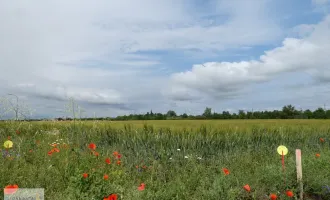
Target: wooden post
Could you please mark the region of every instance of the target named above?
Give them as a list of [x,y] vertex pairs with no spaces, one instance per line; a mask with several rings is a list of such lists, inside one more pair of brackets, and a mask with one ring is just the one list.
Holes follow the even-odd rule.
[[297,181],[299,185],[299,192],[300,190],[299,199],[302,200],[303,200],[303,190],[302,173],[302,168],[301,155],[301,151],[300,149],[296,149],[296,165],[297,177]]

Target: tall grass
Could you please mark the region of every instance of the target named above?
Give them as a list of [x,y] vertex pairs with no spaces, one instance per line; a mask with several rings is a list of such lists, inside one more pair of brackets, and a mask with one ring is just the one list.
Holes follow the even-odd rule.
[[[222,199],[226,200],[237,199],[267,199],[270,193],[277,193],[281,199],[285,199],[285,190],[290,189],[296,193],[295,148],[301,148],[302,154],[304,188],[306,192],[325,194],[322,190],[323,185],[330,185],[330,124],[320,120],[306,121],[294,121],[259,120],[257,121],[164,121],[132,122],[78,122],[74,124],[66,122],[0,123],[0,138],[4,142],[9,135],[14,143],[14,148],[9,150],[11,157],[1,158],[0,167],[0,183],[3,187],[9,184],[18,184],[20,188],[45,188],[46,199],[100,199],[111,193],[117,193],[121,199],[166,200],[198,200],[202,199],[215,200]],[[289,148],[289,153],[285,157],[286,177],[283,178],[281,159],[275,149],[280,145],[284,145]],[[60,147],[60,152],[51,156],[46,155],[51,148],[49,144],[57,140],[65,142],[71,146],[67,149]],[[90,142],[95,142],[100,156],[95,158],[87,147]],[[122,165],[116,165],[115,160],[111,155],[115,150],[122,154]],[[248,193],[241,188],[247,183],[251,186],[252,192]],[[143,181],[147,186],[143,192],[136,189]],[[104,161],[106,157],[111,157],[112,161],[111,165],[106,165]],[[225,177],[222,170],[225,166],[231,173]],[[82,178],[82,173],[90,173],[87,179]],[[109,174],[109,180],[103,180],[103,174]],[[325,143],[320,143],[319,138],[325,138]],[[322,157],[316,158],[315,153],[320,153]],[[14,133],[19,128],[20,134]],[[140,169],[145,165],[147,169]],[[40,141],[39,146],[35,141]]]

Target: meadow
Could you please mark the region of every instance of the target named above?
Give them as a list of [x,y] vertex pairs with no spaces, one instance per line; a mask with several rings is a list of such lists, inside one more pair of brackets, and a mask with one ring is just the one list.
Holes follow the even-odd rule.
[[[313,194],[317,195],[322,199],[330,199],[330,122],[325,120],[186,120],[166,120],[162,121],[137,121],[115,122],[111,121],[75,122],[18,122],[12,121],[0,122],[0,137],[3,142],[10,140],[14,145],[7,149],[2,145],[2,155],[0,165],[0,184],[4,187],[16,184],[19,188],[45,188],[45,199],[78,200],[104,199],[137,200],[201,200],[270,199],[270,194],[276,194],[277,199],[297,199],[298,191],[295,158],[295,149],[302,149],[302,164],[305,199]],[[285,158],[285,174],[282,170],[281,157],[276,150],[279,145],[285,145],[289,151]],[[292,191],[294,197],[287,197],[286,190]],[[249,184],[250,190],[244,187]]]

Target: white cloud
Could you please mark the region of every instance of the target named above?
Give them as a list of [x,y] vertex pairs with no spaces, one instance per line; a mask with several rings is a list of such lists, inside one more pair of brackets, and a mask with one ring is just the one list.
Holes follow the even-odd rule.
[[[39,0],[28,2],[5,0],[0,2],[0,70],[5,73],[0,73],[0,83],[3,94],[11,92],[28,94],[32,99],[39,98],[40,102],[45,102],[43,98],[62,100],[70,95],[83,102],[99,104],[137,103],[148,105],[155,99],[159,102],[163,102],[160,90],[166,82],[166,77],[161,75],[151,75],[156,65],[162,64],[156,56],[145,56],[129,54],[136,51],[153,50],[166,50],[177,49],[181,50],[195,48],[205,51],[221,50],[270,43],[281,34],[281,29],[272,23],[264,11],[267,7],[265,4],[251,0],[238,3],[228,3],[228,1],[214,1],[221,4],[206,12],[200,12],[195,5],[184,0],[167,0],[161,1],[145,0],[139,1],[129,0],[113,1],[103,0],[95,2],[73,0],[69,2],[62,0],[48,2]],[[227,19],[220,23],[206,26],[209,21],[201,18],[206,15],[214,15],[224,13]],[[239,72],[244,76],[244,70]]]
[[[180,73],[176,73],[172,75],[172,87],[184,87],[187,89],[181,96],[186,96],[187,90],[196,91],[215,97],[222,98],[226,98],[238,92],[249,84],[266,81],[272,79],[277,75],[288,72],[303,71],[308,73],[318,80],[326,81],[330,81],[330,59],[329,55],[330,47],[330,14],[319,23],[314,26],[314,28],[307,37],[300,39],[290,38],[286,38],[283,42],[282,46],[265,52],[265,54],[261,56],[259,60],[255,60],[238,62],[220,62],[222,63],[212,62],[204,63],[204,65],[194,65],[192,69],[188,71]],[[177,93],[175,98],[179,98]]]

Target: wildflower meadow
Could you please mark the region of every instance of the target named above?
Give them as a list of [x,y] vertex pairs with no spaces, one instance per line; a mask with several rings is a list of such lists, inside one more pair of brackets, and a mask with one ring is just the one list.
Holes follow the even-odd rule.
[[[45,199],[78,200],[195,200],[282,199],[299,199],[296,166],[295,149],[301,149],[304,193],[304,199],[330,199],[330,123],[325,120],[270,120],[192,121],[186,120],[169,121],[123,122],[100,121],[88,122],[79,121],[69,122],[29,122],[7,121],[0,122],[0,137],[2,141],[0,169],[0,183],[7,193],[14,192],[18,188],[44,188]],[[281,145],[287,147],[287,154],[280,156],[276,149]]]

